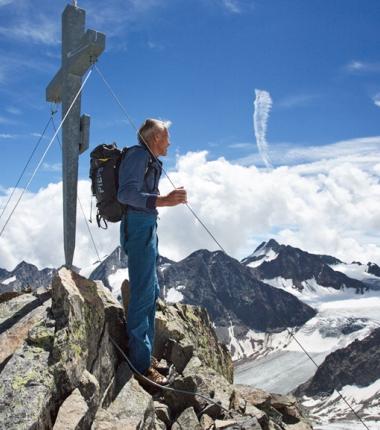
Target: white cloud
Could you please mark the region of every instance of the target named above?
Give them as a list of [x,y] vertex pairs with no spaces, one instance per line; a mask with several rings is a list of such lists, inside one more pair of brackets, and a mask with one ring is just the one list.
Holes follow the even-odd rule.
[[[64,263],[62,222],[62,183],[51,184],[35,193],[26,192],[24,196],[0,239],[0,267],[11,269],[22,260],[35,264],[40,268],[50,266],[58,267]],[[76,248],[74,259],[74,264],[84,266],[91,264],[98,259],[90,239],[83,216],[78,205]],[[95,222],[90,227],[102,257],[113,250],[118,245],[118,225],[110,225],[109,230],[99,230]],[[90,181],[79,181],[79,194],[87,219],[90,213]],[[13,206],[11,202],[0,221],[0,232]],[[10,194],[10,188],[5,195],[0,198],[0,207],[6,202]],[[19,195],[19,190],[16,190],[12,201],[16,201]]]
[[[212,161],[207,161],[207,151],[185,154],[178,159],[176,168],[169,173],[174,182],[188,190],[189,203],[230,255],[241,258],[249,254],[261,240],[273,237],[282,242],[297,246],[311,252],[331,254],[346,261],[359,260],[363,262],[372,261],[380,264],[380,185],[379,181],[380,161],[373,163],[371,170],[364,170],[353,162],[333,165],[325,171],[300,171],[300,166],[276,168],[270,171],[234,164],[222,158]],[[36,193],[27,193],[0,241],[0,266],[11,270],[22,258],[41,267],[50,265],[57,266],[63,263],[61,184],[51,184]],[[181,259],[196,249],[205,248],[214,250],[218,247],[183,205],[173,208],[161,208],[159,224],[160,250],[161,254],[174,259]],[[78,207],[77,242],[74,264],[78,266],[86,266],[94,262],[96,258],[81,212]],[[118,225],[110,225],[108,230],[99,230],[94,222],[90,227],[102,256],[109,253],[117,246],[119,239]],[[79,181],[79,193],[87,218],[90,210],[90,186],[88,181]],[[163,194],[171,189],[168,182],[163,178],[160,189]],[[0,204],[6,200],[5,196],[0,199]]]
[[255,93],[256,97],[254,103],[254,113],[253,117],[254,129],[255,134],[258,148],[260,154],[264,162],[267,167],[271,167],[270,159],[268,153],[268,144],[266,138],[267,125],[270,111],[272,106],[272,100],[270,95],[267,91],[255,89]]
[[373,101],[376,106],[380,107],[380,93],[378,93],[373,97]]

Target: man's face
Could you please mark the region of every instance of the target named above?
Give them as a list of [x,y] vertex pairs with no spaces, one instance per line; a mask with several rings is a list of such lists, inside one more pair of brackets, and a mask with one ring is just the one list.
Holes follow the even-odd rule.
[[156,137],[155,142],[156,152],[157,156],[165,156],[167,155],[167,151],[170,144],[170,140],[169,142],[170,137],[167,129],[158,132],[155,137]]

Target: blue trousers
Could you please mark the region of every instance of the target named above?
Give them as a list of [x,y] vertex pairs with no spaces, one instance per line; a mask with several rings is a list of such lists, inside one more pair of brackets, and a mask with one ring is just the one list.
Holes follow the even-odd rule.
[[156,215],[139,212],[128,211],[123,217],[120,228],[120,237],[121,245],[128,256],[128,264],[130,288],[130,295],[127,313],[127,325],[129,357],[132,363],[139,372],[143,373],[150,367],[152,354],[154,346],[155,316],[156,302],[159,295],[159,286],[157,277],[156,264],[158,255],[157,242],[157,230]]

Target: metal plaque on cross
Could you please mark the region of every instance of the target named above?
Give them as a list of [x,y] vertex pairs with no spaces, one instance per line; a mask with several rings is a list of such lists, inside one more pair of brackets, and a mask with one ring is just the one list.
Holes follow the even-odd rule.
[[[48,102],[62,103],[62,118],[64,118],[80,89],[82,84],[82,78],[90,67],[105,49],[105,34],[91,30],[85,31],[85,10],[77,7],[76,2],[72,5],[67,5],[62,15],[62,63],[61,68],[49,84],[46,90],[46,98]],[[63,191],[63,221],[64,243],[65,263],[68,268],[72,267],[75,246],[77,199],[78,165],[79,154],[88,148],[89,140],[90,116],[81,114],[81,98],[79,94],[62,126],[62,169]]]

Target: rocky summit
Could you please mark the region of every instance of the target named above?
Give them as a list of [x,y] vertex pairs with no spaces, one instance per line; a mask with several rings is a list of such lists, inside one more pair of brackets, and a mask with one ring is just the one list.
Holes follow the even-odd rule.
[[155,353],[161,364],[169,369],[169,389],[165,390],[147,385],[133,374],[116,345],[126,352],[126,336],[124,310],[102,283],[89,280],[63,267],[54,277],[51,289],[10,297],[0,304],[1,343],[0,370],[0,430],[38,429],[71,430],[87,429],[102,430],[163,429],[182,430],[207,429],[306,430],[311,429],[294,397],[276,395],[244,385],[233,385],[233,370],[231,358],[225,346],[219,344],[207,312],[196,306],[177,304],[171,306],[159,300],[156,323],[157,331]]

